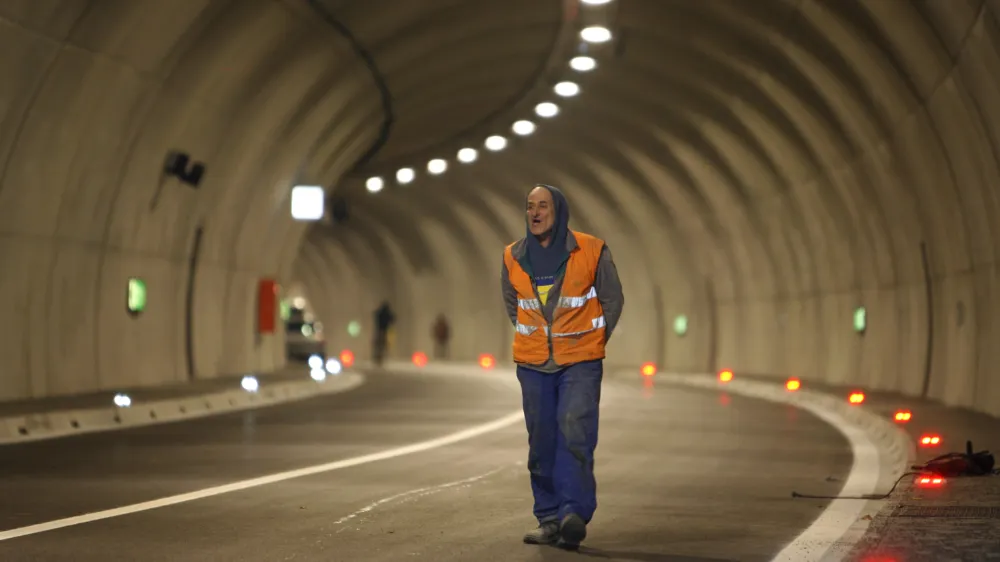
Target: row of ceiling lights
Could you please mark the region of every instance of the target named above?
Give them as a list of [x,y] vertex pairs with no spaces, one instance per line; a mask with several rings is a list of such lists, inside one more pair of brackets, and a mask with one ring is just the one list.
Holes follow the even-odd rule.
[[[607,27],[596,25],[583,28],[579,34],[580,39],[586,43],[595,44],[605,43],[611,40],[612,36],[611,32]],[[580,55],[572,58],[569,62],[569,67],[573,70],[581,73],[593,71],[597,66],[597,62],[592,56]],[[580,93],[580,87],[575,81],[565,80],[554,85],[553,91],[556,95],[565,98],[574,97]],[[560,108],[556,103],[549,101],[542,101],[535,106],[534,111],[537,116],[544,119],[552,118],[559,114]],[[511,131],[521,137],[533,134],[537,127],[535,122],[529,119],[519,119],[512,124]],[[504,135],[494,134],[485,139],[484,147],[491,152],[499,152],[507,147],[509,141]],[[445,158],[433,158],[426,164],[426,171],[432,175],[439,175],[447,171],[449,163]],[[397,184],[408,184],[415,180],[418,171],[411,167],[403,167],[396,171],[395,177]],[[476,148],[466,147],[457,152],[457,160],[461,163],[468,164],[477,160],[480,152]],[[373,194],[383,190],[386,184],[385,180],[378,175],[366,179],[366,189]],[[585,5],[601,5],[609,3],[613,0],[580,0]]]

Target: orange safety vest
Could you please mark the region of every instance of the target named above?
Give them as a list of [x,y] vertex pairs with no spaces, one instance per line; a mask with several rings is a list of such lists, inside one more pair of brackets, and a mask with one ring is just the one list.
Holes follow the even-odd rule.
[[570,365],[584,361],[603,359],[605,355],[605,318],[594,285],[597,266],[605,242],[593,236],[570,230],[579,245],[571,252],[566,265],[558,301],[554,310],[552,325],[548,323],[542,311],[542,304],[532,279],[513,256],[513,243],[505,248],[504,259],[510,282],[517,294],[518,300],[516,331],[513,344],[513,357],[515,362],[536,365],[545,364],[551,356],[558,365]]

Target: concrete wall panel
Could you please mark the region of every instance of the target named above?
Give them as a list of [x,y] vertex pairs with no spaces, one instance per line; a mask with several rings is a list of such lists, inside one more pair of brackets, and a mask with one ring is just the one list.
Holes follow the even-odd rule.
[[[305,228],[288,217],[288,192],[294,182],[319,180],[299,175],[316,156],[341,174],[378,132],[376,123],[323,137],[322,142],[337,141],[341,154],[309,153],[339,111],[353,110],[353,123],[369,122],[380,111],[375,85],[344,37],[315,21],[315,15],[267,0],[240,2],[148,2],[143,10],[128,2],[7,3],[1,11],[0,93],[0,213],[2,285],[10,290],[0,294],[0,308],[18,320],[3,327],[4,354],[0,355],[0,397],[12,399],[177,382],[188,379],[186,308],[189,266],[195,229],[205,227],[195,285],[192,336],[196,377],[275,370],[284,363],[284,334],[255,336],[257,283],[263,276],[285,282]],[[181,149],[209,166],[197,190],[161,174],[167,151]],[[126,282],[131,275],[146,280],[150,307],[135,319],[125,312]],[[315,92],[335,71],[342,88],[334,95]],[[298,147],[294,153],[275,151],[280,141]]]

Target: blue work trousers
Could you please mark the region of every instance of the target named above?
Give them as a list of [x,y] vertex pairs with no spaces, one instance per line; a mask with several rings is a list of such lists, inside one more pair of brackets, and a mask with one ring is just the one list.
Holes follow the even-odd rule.
[[573,512],[589,523],[597,507],[594,471],[594,452],[597,445],[600,397],[603,374],[603,361],[597,360],[571,365],[556,373],[544,373],[520,366],[516,369],[522,390],[523,407],[529,439],[528,467],[534,499],[534,514],[540,523],[560,519]]

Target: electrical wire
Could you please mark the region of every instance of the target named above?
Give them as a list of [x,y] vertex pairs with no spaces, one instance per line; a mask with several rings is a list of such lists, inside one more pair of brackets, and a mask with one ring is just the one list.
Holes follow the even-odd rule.
[[993,467],[993,457],[985,451],[975,454],[973,452],[973,445],[971,441],[966,441],[966,454],[958,453],[948,453],[934,458],[921,465],[914,465],[910,468],[917,470],[918,472],[909,471],[902,474],[895,482],[888,492],[884,494],[866,494],[858,496],[835,496],[802,494],[792,490],[792,498],[825,499],[845,499],[878,500],[887,499],[895,490],[904,477],[915,475],[935,475],[934,469],[931,465],[935,462],[958,459],[964,459],[973,465],[978,465],[981,472],[975,475],[985,476],[990,475],[1000,475],[1000,468],[992,469],[987,469],[975,461],[978,456],[988,455],[988,466]]
[[[802,494],[792,490],[791,494],[793,498],[820,499],[849,499],[872,500],[878,500],[887,499],[895,490],[904,477],[913,475],[916,476],[932,474],[926,471],[914,472],[904,472],[895,482],[888,492],[884,494],[866,494],[858,496],[846,496],[838,495],[834,496]],[[987,474],[995,476],[1000,476],[1000,468],[992,470]]]
[[792,498],[822,499],[847,499],[876,500],[887,499],[895,490],[905,476],[926,474],[922,472],[905,472],[898,478],[888,492],[884,494],[866,494],[858,496],[846,496],[838,495],[834,496],[801,494],[792,490]]

